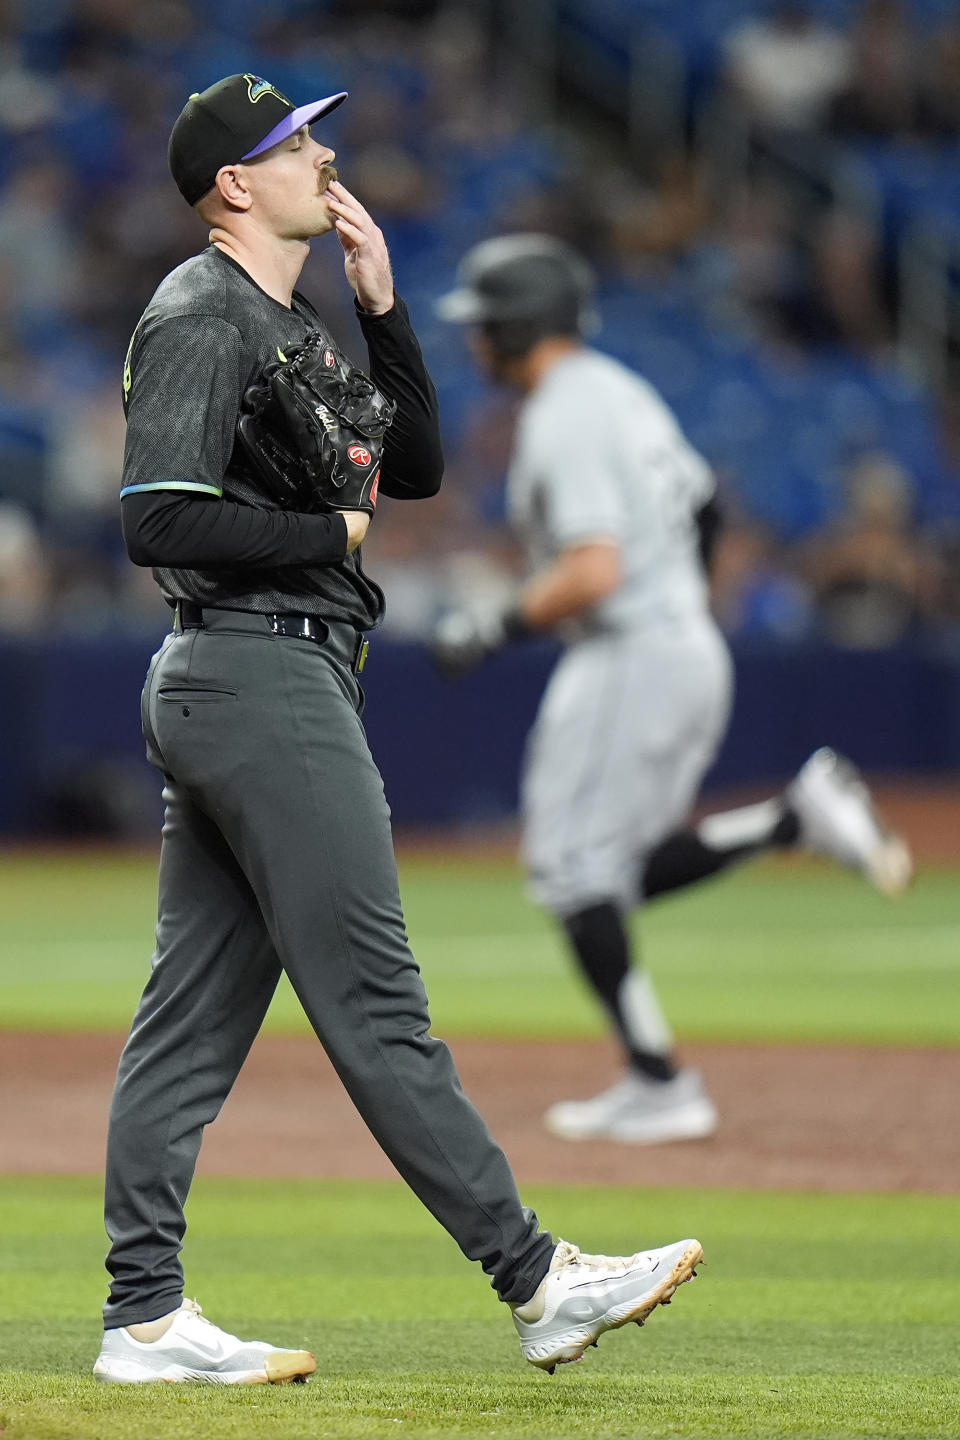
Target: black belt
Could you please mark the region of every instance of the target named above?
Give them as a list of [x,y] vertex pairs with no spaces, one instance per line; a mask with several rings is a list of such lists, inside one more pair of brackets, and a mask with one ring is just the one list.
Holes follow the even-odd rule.
[[[291,638],[305,639],[320,645],[326,644],[331,636],[330,625],[319,617],[294,613],[256,612],[237,610],[228,612],[216,607],[218,616],[228,615],[253,616],[264,622],[273,634]],[[191,601],[181,600],[176,603],[174,611],[174,630],[207,629],[203,607]],[[344,624],[337,627],[355,634],[349,665],[353,674],[360,674],[364,667],[370,645],[363,634]]]

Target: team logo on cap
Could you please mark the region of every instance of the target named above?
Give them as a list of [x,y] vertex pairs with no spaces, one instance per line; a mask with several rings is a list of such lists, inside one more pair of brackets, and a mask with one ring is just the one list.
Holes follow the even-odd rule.
[[348,448],[347,453],[349,458],[356,464],[363,467],[368,466],[371,462],[372,457],[369,451],[363,445],[355,444]]
[[266,94],[271,94],[293,109],[291,102],[266,80],[250,73],[245,73],[243,77],[248,83],[248,95],[251,102],[255,103]]

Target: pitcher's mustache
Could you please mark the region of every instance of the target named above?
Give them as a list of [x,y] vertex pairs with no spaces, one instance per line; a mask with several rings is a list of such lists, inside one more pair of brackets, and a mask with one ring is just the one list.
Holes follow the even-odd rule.
[[323,165],[318,172],[318,187],[319,193],[323,193],[327,188],[330,182],[338,178],[338,172],[336,167],[329,165]]

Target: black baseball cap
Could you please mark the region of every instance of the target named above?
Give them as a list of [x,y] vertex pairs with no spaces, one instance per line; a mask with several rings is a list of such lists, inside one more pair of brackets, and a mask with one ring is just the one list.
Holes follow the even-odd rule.
[[168,149],[168,162],[171,173],[184,199],[192,206],[210,190],[221,167],[252,159],[338,107],[348,97],[345,91],[297,108],[265,79],[250,73],[227,76],[202,92],[191,95],[172,128]]

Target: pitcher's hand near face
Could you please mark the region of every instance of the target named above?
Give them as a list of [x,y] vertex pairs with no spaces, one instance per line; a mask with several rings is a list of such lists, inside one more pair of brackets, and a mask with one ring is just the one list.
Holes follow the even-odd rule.
[[383,235],[366,210],[339,180],[331,180],[325,193],[331,210],[335,217],[335,228],[345,253],[344,265],[346,276],[364,309],[373,314],[385,314],[394,305],[394,288],[389,256]]

